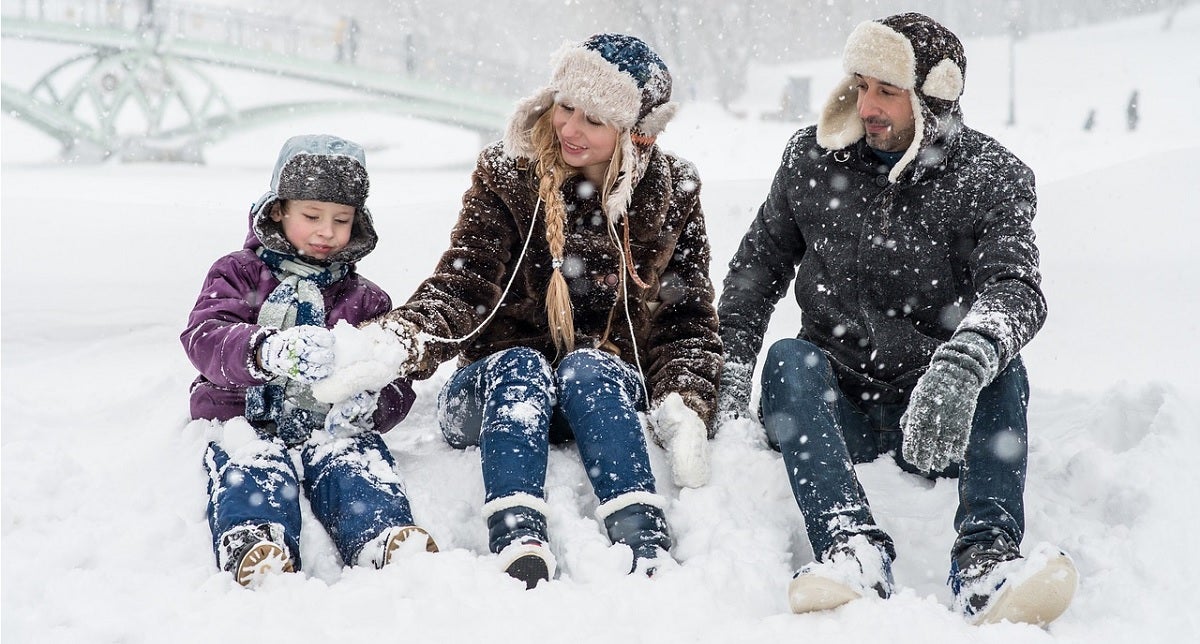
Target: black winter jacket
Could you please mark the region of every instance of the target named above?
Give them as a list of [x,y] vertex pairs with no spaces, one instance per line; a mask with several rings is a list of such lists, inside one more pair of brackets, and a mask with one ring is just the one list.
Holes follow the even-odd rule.
[[992,138],[964,126],[928,149],[892,184],[886,170],[863,141],[833,152],[816,144],[816,126],[799,130],[789,142],[769,193],[731,262],[719,307],[721,334],[727,352],[722,394],[743,411],[748,405],[755,362],[773,309],[793,279],[803,319],[799,337],[819,345],[830,357],[843,390],[853,398],[902,403],[926,368],[935,348],[958,330],[973,330],[994,340],[1002,369],[1044,324],[1047,308],[1040,286],[1037,250],[1031,225],[1036,209],[1034,175],[1028,167]]

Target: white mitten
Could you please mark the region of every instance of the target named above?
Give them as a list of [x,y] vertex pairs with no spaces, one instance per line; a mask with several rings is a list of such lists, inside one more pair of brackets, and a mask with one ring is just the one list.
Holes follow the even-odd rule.
[[667,450],[674,482],[681,487],[700,487],[708,482],[710,474],[708,434],[706,425],[696,412],[686,405],[681,396],[675,391],[666,396],[652,413],[651,418],[657,437]]
[[380,391],[395,379],[408,373],[420,355],[420,346],[415,329],[411,324],[405,326],[389,321],[386,328],[377,324],[356,327],[340,320],[331,331],[336,339],[332,372],[329,376],[312,386],[313,395],[317,400],[331,404],[346,400],[357,393],[365,391]]
[[377,408],[379,396],[378,392],[362,391],[341,402],[333,403],[325,418],[324,427],[332,435],[336,437],[349,437],[372,430],[373,416]]
[[265,371],[304,383],[313,383],[328,375],[333,367],[334,357],[334,337],[327,328],[310,325],[301,325],[287,328],[267,336],[259,348],[259,361]]

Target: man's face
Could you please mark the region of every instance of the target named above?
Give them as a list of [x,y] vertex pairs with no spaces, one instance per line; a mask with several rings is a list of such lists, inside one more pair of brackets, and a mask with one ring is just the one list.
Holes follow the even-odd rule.
[[868,145],[878,150],[893,152],[905,151],[912,143],[915,132],[915,122],[909,90],[902,89],[874,78],[855,74],[858,90],[857,107],[858,115],[864,125]]

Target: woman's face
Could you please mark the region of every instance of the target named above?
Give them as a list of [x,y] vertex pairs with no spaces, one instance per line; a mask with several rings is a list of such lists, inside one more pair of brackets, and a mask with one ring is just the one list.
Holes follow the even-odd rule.
[[566,164],[577,169],[592,183],[600,185],[616,147],[618,132],[615,128],[589,116],[584,111],[564,102],[556,104],[554,108],[552,123],[559,142],[562,156]]

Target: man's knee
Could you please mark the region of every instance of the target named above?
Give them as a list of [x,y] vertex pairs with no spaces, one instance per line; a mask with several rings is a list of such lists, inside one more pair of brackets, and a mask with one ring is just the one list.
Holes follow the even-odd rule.
[[793,391],[797,386],[806,389],[816,387],[828,387],[833,380],[831,366],[827,357],[822,350],[812,343],[801,339],[787,338],[775,342],[768,350],[762,372],[763,392],[782,384]]

